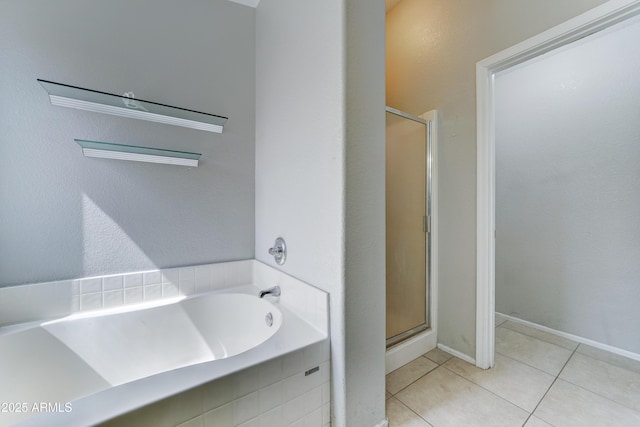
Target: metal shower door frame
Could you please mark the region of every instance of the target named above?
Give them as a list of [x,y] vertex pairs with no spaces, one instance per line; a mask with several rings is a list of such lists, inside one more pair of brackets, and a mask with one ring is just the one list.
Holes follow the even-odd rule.
[[425,323],[387,339],[385,347],[389,348],[406,340],[426,330],[432,328],[433,324],[431,304],[432,298],[431,274],[432,270],[432,194],[433,177],[432,174],[433,163],[432,130],[433,124],[431,120],[426,120],[422,118],[387,106],[385,111],[391,114],[411,120],[419,123],[425,125],[425,140],[426,152],[425,165],[426,169],[425,174],[426,179],[425,212],[424,228],[425,236],[425,247],[426,251],[425,256],[426,271],[425,278],[426,295],[425,306]]

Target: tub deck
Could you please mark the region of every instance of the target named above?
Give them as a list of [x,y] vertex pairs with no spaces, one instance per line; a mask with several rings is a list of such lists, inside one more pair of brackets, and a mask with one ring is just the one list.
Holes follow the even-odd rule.
[[[248,285],[213,293],[223,296],[214,306],[202,305],[202,297],[189,298],[178,304],[147,309],[149,317],[142,321],[128,308],[114,315],[118,317],[82,315],[52,322],[26,324],[0,328],[0,378],[11,387],[2,386],[0,400],[31,404],[42,402],[56,405],[40,414],[30,405],[28,413],[3,414],[0,421],[23,426],[80,426],[96,424],[205,383],[328,339],[327,331],[319,331],[279,302],[270,303],[257,299],[261,308],[274,307],[274,327],[266,326],[262,312],[249,327],[251,334],[239,334],[231,328],[220,328],[240,321],[248,315],[240,309],[228,310],[230,299],[257,295],[258,288]],[[209,322],[212,310],[220,314],[225,321]],[[189,306],[186,311],[180,306],[182,302]]]

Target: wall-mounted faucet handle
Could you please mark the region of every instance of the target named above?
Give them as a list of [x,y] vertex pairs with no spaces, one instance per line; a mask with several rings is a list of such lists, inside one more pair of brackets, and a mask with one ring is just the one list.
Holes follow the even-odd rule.
[[273,247],[268,250],[268,252],[269,254],[275,257],[280,255],[283,253],[283,249],[280,247]]
[[278,265],[282,265],[286,261],[286,257],[287,253],[286,244],[283,238],[278,237],[275,242],[274,246],[268,250],[268,253],[273,256],[275,260]]
[[259,291],[259,295],[258,293],[259,298],[263,298],[264,296],[269,295],[276,297],[278,297],[281,295],[281,291],[280,287],[276,285],[276,286],[273,287],[268,289]]

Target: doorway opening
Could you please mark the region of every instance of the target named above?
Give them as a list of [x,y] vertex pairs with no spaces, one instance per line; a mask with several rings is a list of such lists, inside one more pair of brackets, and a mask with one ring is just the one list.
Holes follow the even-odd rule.
[[502,72],[518,65],[634,17],[640,15],[640,0],[623,0],[612,2],[608,2],[588,12],[482,61],[477,64],[477,209],[477,257],[476,366],[487,369],[494,365],[495,338],[494,320],[495,306],[495,179],[495,78],[497,73]]

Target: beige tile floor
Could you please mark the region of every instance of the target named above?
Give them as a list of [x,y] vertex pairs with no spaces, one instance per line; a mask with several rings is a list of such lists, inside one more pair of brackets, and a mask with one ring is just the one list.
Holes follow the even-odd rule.
[[492,370],[483,370],[438,349],[432,351],[386,376],[386,409],[390,427],[524,426],[528,427],[601,426],[612,427],[625,426],[640,427],[640,362],[632,360],[516,323],[496,318],[496,363]]

